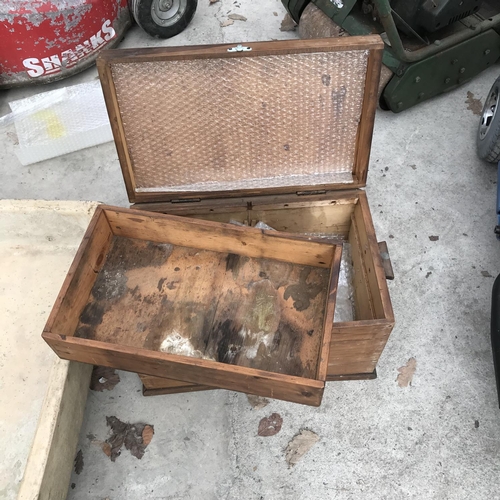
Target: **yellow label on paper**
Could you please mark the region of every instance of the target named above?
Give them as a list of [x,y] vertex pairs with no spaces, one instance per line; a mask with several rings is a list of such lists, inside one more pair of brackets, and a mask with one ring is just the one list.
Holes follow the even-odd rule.
[[53,110],[47,109],[49,110],[42,110],[34,114],[33,117],[37,120],[44,123],[46,128],[46,132],[49,138],[54,139],[62,137],[67,134],[65,128],[63,124],[57,115]]

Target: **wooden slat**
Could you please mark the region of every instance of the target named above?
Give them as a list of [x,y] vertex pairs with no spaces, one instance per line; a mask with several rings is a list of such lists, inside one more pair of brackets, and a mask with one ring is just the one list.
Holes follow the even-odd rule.
[[104,60],[98,59],[97,63],[97,67],[108,113],[118,156],[129,200],[132,204],[136,198],[135,194],[136,188],[132,165],[130,157],[119,107],[110,65],[106,64]]
[[373,372],[363,373],[344,374],[338,375],[328,375],[327,380],[329,382],[339,381],[360,380],[373,380],[377,378],[377,374],[376,370],[371,371]]
[[367,67],[363,105],[356,143],[356,152],[353,172],[361,186],[365,186],[366,184],[373,132],[375,115],[377,104],[378,89],[380,76],[383,47],[379,47],[370,51]]
[[[143,396],[153,396],[175,394],[193,392],[197,392],[209,390],[216,390],[217,388],[195,384],[191,384],[172,388],[168,387],[153,389],[148,389],[143,384]],[[160,379],[163,380],[169,380],[167,379]]]
[[378,320],[359,320],[348,322],[341,322],[333,323],[332,338],[332,342],[338,342],[354,340],[369,340],[379,336],[389,335],[394,325],[394,321],[390,319],[380,319]]
[[356,223],[356,219],[353,214],[351,221],[351,229],[349,235],[349,242],[351,246],[351,255],[353,266],[353,282],[354,294],[355,320],[370,320],[375,318],[372,298],[371,294],[372,290],[370,289],[362,256],[363,250],[361,246],[359,229]]
[[236,198],[206,199],[195,202],[174,203],[170,202],[150,203],[136,203],[131,209],[185,216],[228,223],[230,219],[249,223],[251,219],[261,220],[275,229],[280,231],[304,233],[319,233],[342,234],[347,236],[351,223],[350,219],[358,198],[358,190],[350,190],[304,195],[292,194]]
[[276,259],[281,261],[318,267],[330,267],[335,247],[323,243],[293,239],[280,232],[241,227],[228,224],[219,224],[209,221],[196,220],[161,214],[151,214],[145,215],[144,212],[114,207],[105,207],[107,218],[115,235],[183,246],[208,250],[229,252],[251,257]]
[[320,405],[324,388],[324,382],[268,372],[192,358],[148,351],[148,350],[116,345],[111,346],[107,343],[58,335],[44,331],[43,337],[60,358],[98,365],[108,366],[132,372],[173,379],[178,379],[197,384],[209,384],[215,387],[222,387],[232,390],[315,406]]
[[354,212],[362,252],[361,253],[364,263],[368,286],[369,286],[376,319],[386,319],[390,321],[394,321],[394,316],[383,265],[381,259],[374,227],[367,199],[366,194],[362,193],[359,198],[359,202]]
[[381,39],[377,34],[372,36],[331,38],[300,40],[293,40],[265,42],[246,42],[242,45],[252,48],[252,51],[238,52],[228,52],[229,48],[236,47],[236,43],[191,46],[123,49],[105,50],[100,53],[98,60],[109,64],[116,63],[148,62],[210,58],[230,58],[253,57],[273,55],[284,55],[298,53],[308,53],[333,51],[382,50],[384,45]]
[[139,376],[143,384],[143,395],[146,396],[181,393],[186,392],[193,392],[209,390],[215,390],[216,388],[209,386],[189,383],[181,381],[150,376],[149,375],[139,374]]
[[112,233],[103,209],[99,206],[96,210],[73,261],[47,321],[45,331],[56,331],[60,333],[72,334],[77,326],[79,316],[84,307],[98,272],[102,266],[112,238]]
[[336,298],[338,286],[338,280],[342,255],[342,249],[339,245],[336,249],[330,275],[330,284],[327,303],[327,307],[325,312],[323,324],[323,338],[319,353],[319,357],[317,375],[317,380],[326,380],[328,371],[329,355],[331,345],[332,329],[334,317]]

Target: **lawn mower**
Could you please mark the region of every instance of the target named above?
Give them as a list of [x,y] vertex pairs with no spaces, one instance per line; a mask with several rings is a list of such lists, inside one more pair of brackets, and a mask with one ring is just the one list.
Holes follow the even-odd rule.
[[398,113],[434,96],[453,89],[469,80],[499,60],[500,56],[500,2],[494,0],[281,0],[296,23],[300,23],[303,12],[311,4],[319,9],[348,35],[361,35],[380,33],[385,43],[383,63],[390,71],[388,82],[380,94],[380,107]]

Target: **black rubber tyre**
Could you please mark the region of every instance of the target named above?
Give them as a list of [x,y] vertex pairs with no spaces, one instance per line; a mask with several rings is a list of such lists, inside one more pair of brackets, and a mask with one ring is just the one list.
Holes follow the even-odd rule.
[[188,25],[192,19],[196,11],[198,0],[129,0],[130,8],[133,16],[135,20],[142,29],[151,36],[158,38],[170,38],[182,32]]
[[493,356],[493,360],[497,389],[498,400],[500,406],[500,274],[495,280],[492,290],[491,326],[491,339]]
[[500,161],[500,109],[500,76],[492,86],[485,103],[482,113],[477,135],[477,149],[479,157],[489,162],[495,163]]

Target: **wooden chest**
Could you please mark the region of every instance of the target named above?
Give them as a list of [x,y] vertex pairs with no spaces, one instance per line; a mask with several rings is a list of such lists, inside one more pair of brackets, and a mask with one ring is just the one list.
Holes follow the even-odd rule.
[[[364,188],[366,181],[383,44],[378,36],[302,41],[290,41],[173,48],[115,50],[101,53],[98,66],[124,178],[133,211],[108,207],[101,211],[101,229],[88,241],[100,240],[100,246],[87,270],[86,289],[89,293],[95,272],[103,263],[113,237],[124,236],[168,243],[169,230],[155,240],[156,229],[146,237],[138,235],[139,228],[159,222],[164,214],[205,220],[204,224],[229,223],[252,226],[259,222],[279,231],[297,234],[280,258],[290,262],[290,256],[301,254],[302,244],[327,248],[315,262],[296,261],[296,265],[338,266],[339,247],[308,240],[322,238],[328,242],[341,239],[350,247],[349,259],[353,307],[352,317],[325,327],[322,342],[328,341],[317,357],[310,375],[285,373],[249,373],[249,368],[178,356],[172,361],[167,353],[143,353],[125,346],[110,346],[95,340],[79,339],[63,333],[65,321],[70,321],[69,331],[82,327],[80,315],[68,317],[60,309],[64,301],[83,312],[89,295],[68,297],[75,276],[69,277],[43,335],[61,357],[140,372],[146,394],[159,394],[221,387],[317,405],[320,401],[325,379],[374,378],[376,364],[393,327],[394,319],[383,267]],[[222,251],[224,244],[208,249],[204,240],[212,227],[215,241],[219,230],[277,239],[277,232],[227,226],[207,226],[199,241],[191,238],[189,247]],[[328,353],[324,365],[321,360],[321,353]],[[328,312],[320,317],[333,321]],[[58,320],[63,329],[53,330]]]

